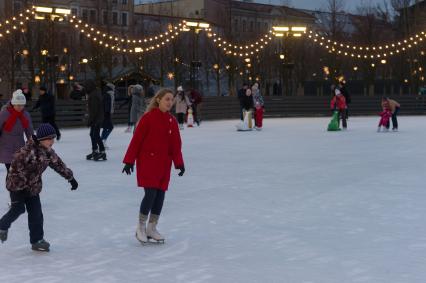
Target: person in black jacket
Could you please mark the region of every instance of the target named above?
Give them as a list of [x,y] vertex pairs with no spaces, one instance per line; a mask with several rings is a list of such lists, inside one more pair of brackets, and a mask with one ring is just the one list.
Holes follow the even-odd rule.
[[248,88],[249,87],[247,83],[244,83],[242,87],[238,92],[238,99],[240,103],[240,118],[242,122],[244,120],[243,113],[243,102],[245,95],[246,97],[246,92]]
[[249,111],[254,109],[254,103],[251,89],[249,88],[247,89],[246,89],[244,97],[243,95],[240,100],[242,109],[246,111]]
[[342,93],[345,98],[346,102],[346,106],[347,106],[345,113],[346,119],[347,121],[349,114],[349,105],[351,102],[351,97],[348,91],[344,82],[339,82],[339,89],[341,93]]
[[44,123],[48,123],[53,126],[56,132],[56,139],[59,141],[61,137],[61,134],[55,120],[56,115],[55,102],[55,98],[52,94],[48,92],[46,87],[42,86],[39,89],[39,98],[32,110],[38,109],[39,107],[41,114],[43,124]]
[[115,98],[114,91],[115,93],[115,88],[114,84],[110,83],[107,83],[103,92],[104,106],[104,119],[102,127],[103,127],[101,138],[105,148],[109,148],[106,145],[106,141],[109,136],[114,128],[112,119],[112,115],[114,112],[114,106]]
[[100,131],[104,118],[104,107],[103,98],[101,92],[97,87],[95,82],[92,80],[87,80],[83,85],[83,87],[88,96],[88,125],[90,128],[90,134],[92,146],[92,153],[86,156],[87,161],[92,159],[96,161],[101,160],[106,160],[105,148],[100,135]]

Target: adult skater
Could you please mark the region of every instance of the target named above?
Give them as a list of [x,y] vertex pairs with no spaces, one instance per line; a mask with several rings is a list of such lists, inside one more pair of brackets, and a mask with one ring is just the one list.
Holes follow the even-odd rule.
[[96,83],[92,80],[89,80],[84,83],[84,88],[88,96],[88,125],[90,128],[90,135],[92,146],[92,153],[86,156],[86,160],[106,160],[107,158],[105,151],[105,148],[100,135],[100,131],[102,124],[104,120],[104,107],[102,95],[100,90],[96,87]]
[[242,89],[238,90],[238,98],[240,105],[240,118],[242,122],[244,119],[244,114],[243,101],[245,97],[246,93],[246,92],[249,87],[247,83],[243,83]]
[[[185,169],[181,149],[181,139],[179,129],[176,120],[170,113],[174,101],[173,92],[168,89],[162,89],[152,98],[145,114],[138,124],[123,161],[125,165],[122,172],[129,175],[133,172],[135,160],[137,168],[137,178],[138,186],[144,188],[145,194],[140,207],[139,220],[136,232],[136,238],[142,243],[147,243],[149,238],[159,242],[164,242],[164,237],[158,232],[156,228],[162,209],[166,191],[168,190],[172,161],[176,169],[180,170],[179,176],[183,176]],[[149,224],[145,226],[149,215]]]
[[9,210],[0,220],[0,240],[3,242],[7,240],[8,230],[13,222],[22,214],[27,210],[28,214],[28,225],[30,232],[30,241],[33,250],[40,251],[49,251],[51,245],[44,239],[43,222],[43,214],[39,195],[42,189],[42,174],[48,166],[55,170],[59,174],[63,177],[68,180],[71,185],[71,190],[77,189],[78,185],[77,181],[73,178],[73,172],[69,169],[66,166],[51,147],[56,137],[56,130],[49,124],[41,124],[37,131],[36,136],[29,140],[26,145],[17,152],[11,164],[7,177],[6,185],[7,189],[10,193],[11,202],[11,206]]
[[342,94],[338,88],[335,88],[335,94],[331,101],[331,110],[334,111],[338,111],[339,113],[339,118],[338,122],[340,126],[340,120],[342,120],[343,131],[347,129],[346,112],[346,105],[345,98]]
[[183,130],[184,128],[185,116],[189,107],[191,107],[191,103],[182,86],[177,87],[177,93],[176,93],[174,101],[175,105],[175,110],[177,117],[179,125],[179,129]]
[[105,148],[107,148],[106,143],[106,142],[114,127],[113,125],[112,116],[114,112],[115,96],[115,88],[114,84],[110,83],[106,83],[105,90],[103,95],[104,107],[104,119],[102,127],[103,127],[101,138]]
[[351,104],[351,96],[347,89],[346,84],[346,83],[342,81],[343,82],[339,82],[338,87],[340,91],[345,98],[346,106],[345,114],[346,118],[347,121],[349,117],[349,104]]
[[383,97],[382,100],[382,109],[389,108],[392,114],[392,130],[394,131],[398,131],[398,125],[397,116],[399,112],[400,108],[400,104],[396,101],[387,97]]
[[130,122],[132,126],[136,126],[139,120],[142,116],[145,110],[146,106],[144,96],[144,89],[142,85],[138,84],[137,84],[133,86],[132,91],[132,95],[131,97],[132,101],[130,113]]
[[0,112],[0,123],[1,127],[0,132],[0,163],[4,163],[7,170],[8,170],[12,161],[15,152],[25,145],[24,134],[28,141],[33,135],[33,128],[31,118],[28,112],[24,110],[26,103],[26,99],[21,90],[16,90],[13,94],[12,99],[5,109]]
[[51,124],[54,128],[56,132],[56,137],[58,141],[60,140],[61,136],[61,134],[55,120],[56,113],[55,106],[55,97],[49,92],[48,92],[46,87],[42,86],[39,89],[39,98],[34,106],[32,110],[34,110],[40,108],[41,115],[43,123],[47,123]]

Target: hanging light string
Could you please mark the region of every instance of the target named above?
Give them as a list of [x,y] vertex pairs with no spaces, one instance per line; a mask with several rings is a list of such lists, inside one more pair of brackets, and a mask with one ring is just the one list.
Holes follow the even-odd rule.
[[17,16],[15,16],[0,23],[0,40],[10,34],[17,30],[24,32],[25,30],[24,26],[26,22],[27,22],[32,19],[32,14],[35,14],[31,10],[27,10],[23,13],[21,13]]
[[222,49],[225,54],[232,56],[247,57],[254,54],[258,53],[262,50],[269,45],[273,38],[273,32],[271,31],[264,35],[257,41],[253,43],[250,43],[246,45],[239,45],[229,42],[224,39],[220,37],[215,33],[209,31],[206,36],[211,39],[211,40],[218,48]]
[[[127,40],[123,38],[115,37],[106,33],[102,33],[101,31],[96,29],[92,27],[88,24],[84,24],[81,20],[75,20],[75,18],[70,21],[74,28],[79,32],[99,45],[117,52],[126,53],[140,53],[152,51],[162,47],[169,43],[179,36],[183,29],[182,25],[173,27],[167,32],[158,36],[153,37],[145,40],[146,39],[135,40]],[[141,45],[134,44],[134,41],[139,42],[139,41],[144,43],[147,42],[149,44],[139,44]],[[127,46],[129,43],[129,41],[131,46]]]
[[125,44],[133,46],[140,47],[144,45],[155,46],[162,43],[168,38],[170,39],[172,35],[176,36],[176,32],[181,32],[184,27],[184,23],[179,23],[177,26],[169,25],[167,31],[163,33],[149,37],[145,38],[137,39],[129,39],[117,36],[112,35],[101,31],[97,29],[80,19],[74,16],[68,20],[70,24],[72,24],[76,30],[84,30],[84,32],[91,33],[92,35],[96,35],[101,38],[103,42],[106,42],[110,45]]
[[361,59],[372,59],[379,58],[388,57],[400,54],[405,52],[425,42],[426,40],[426,33],[422,32],[402,41],[399,41],[395,43],[392,43],[381,46],[374,46],[368,47],[362,46],[358,46],[347,44],[340,43],[336,41],[333,41],[319,34],[309,30],[308,38],[312,40],[315,43],[321,46],[326,49],[331,53],[335,53],[354,58]]

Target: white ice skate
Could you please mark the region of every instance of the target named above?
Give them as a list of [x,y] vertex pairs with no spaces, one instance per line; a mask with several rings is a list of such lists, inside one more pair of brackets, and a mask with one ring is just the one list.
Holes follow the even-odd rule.
[[148,239],[146,231],[146,224],[147,216],[140,214],[139,219],[139,220],[136,231],[136,236],[137,240],[143,244],[144,244],[148,243]]
[[377,132],[381,132],[381,126],[379,126],[377,130]]
[[158,221],[159,216],[151,214],[150,216],[150,220],[148,224],[147,229],[146,231],[148,240],[151,239],[157,242],[158,243],[164,243],[165,240],[163,236],[158,232],[156,228]]

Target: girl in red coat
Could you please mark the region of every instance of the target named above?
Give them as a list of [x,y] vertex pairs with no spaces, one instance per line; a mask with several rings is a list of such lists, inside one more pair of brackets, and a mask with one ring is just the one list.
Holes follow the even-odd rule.
[[345,130],[347,129],[346,112],[347,107],[345,98],[342,94],[340,90],[337,87],[335,90],[335,94],[331,101],[331,105],[330,106],[332,111],[338,111],[339,113],[339,125],[340,123],[340,118],[342,121],[343,129]]
[[175,168],[180,170],[179,176],[183,176],[185,169],[181,149],[181,139],[177,121],[169,112],[173,105],[174,99],[173,92],[168,89],[162,89],[152,98],[146,112],[140,120],[130,143],[123,161],[125,164],[123,171],[129,176],[133,170],[135,161],[136,161],[137,177],[138,186],[144,188],[145,194],[140,207],[139,221],[136,232],[136,238],[142,243],[147,243],[150,238],[158,242],[164,242],[164,237],[157,231],[156,227],[162,209],[166,191],[167,191],[170,179],[172,161],[174,164]]

